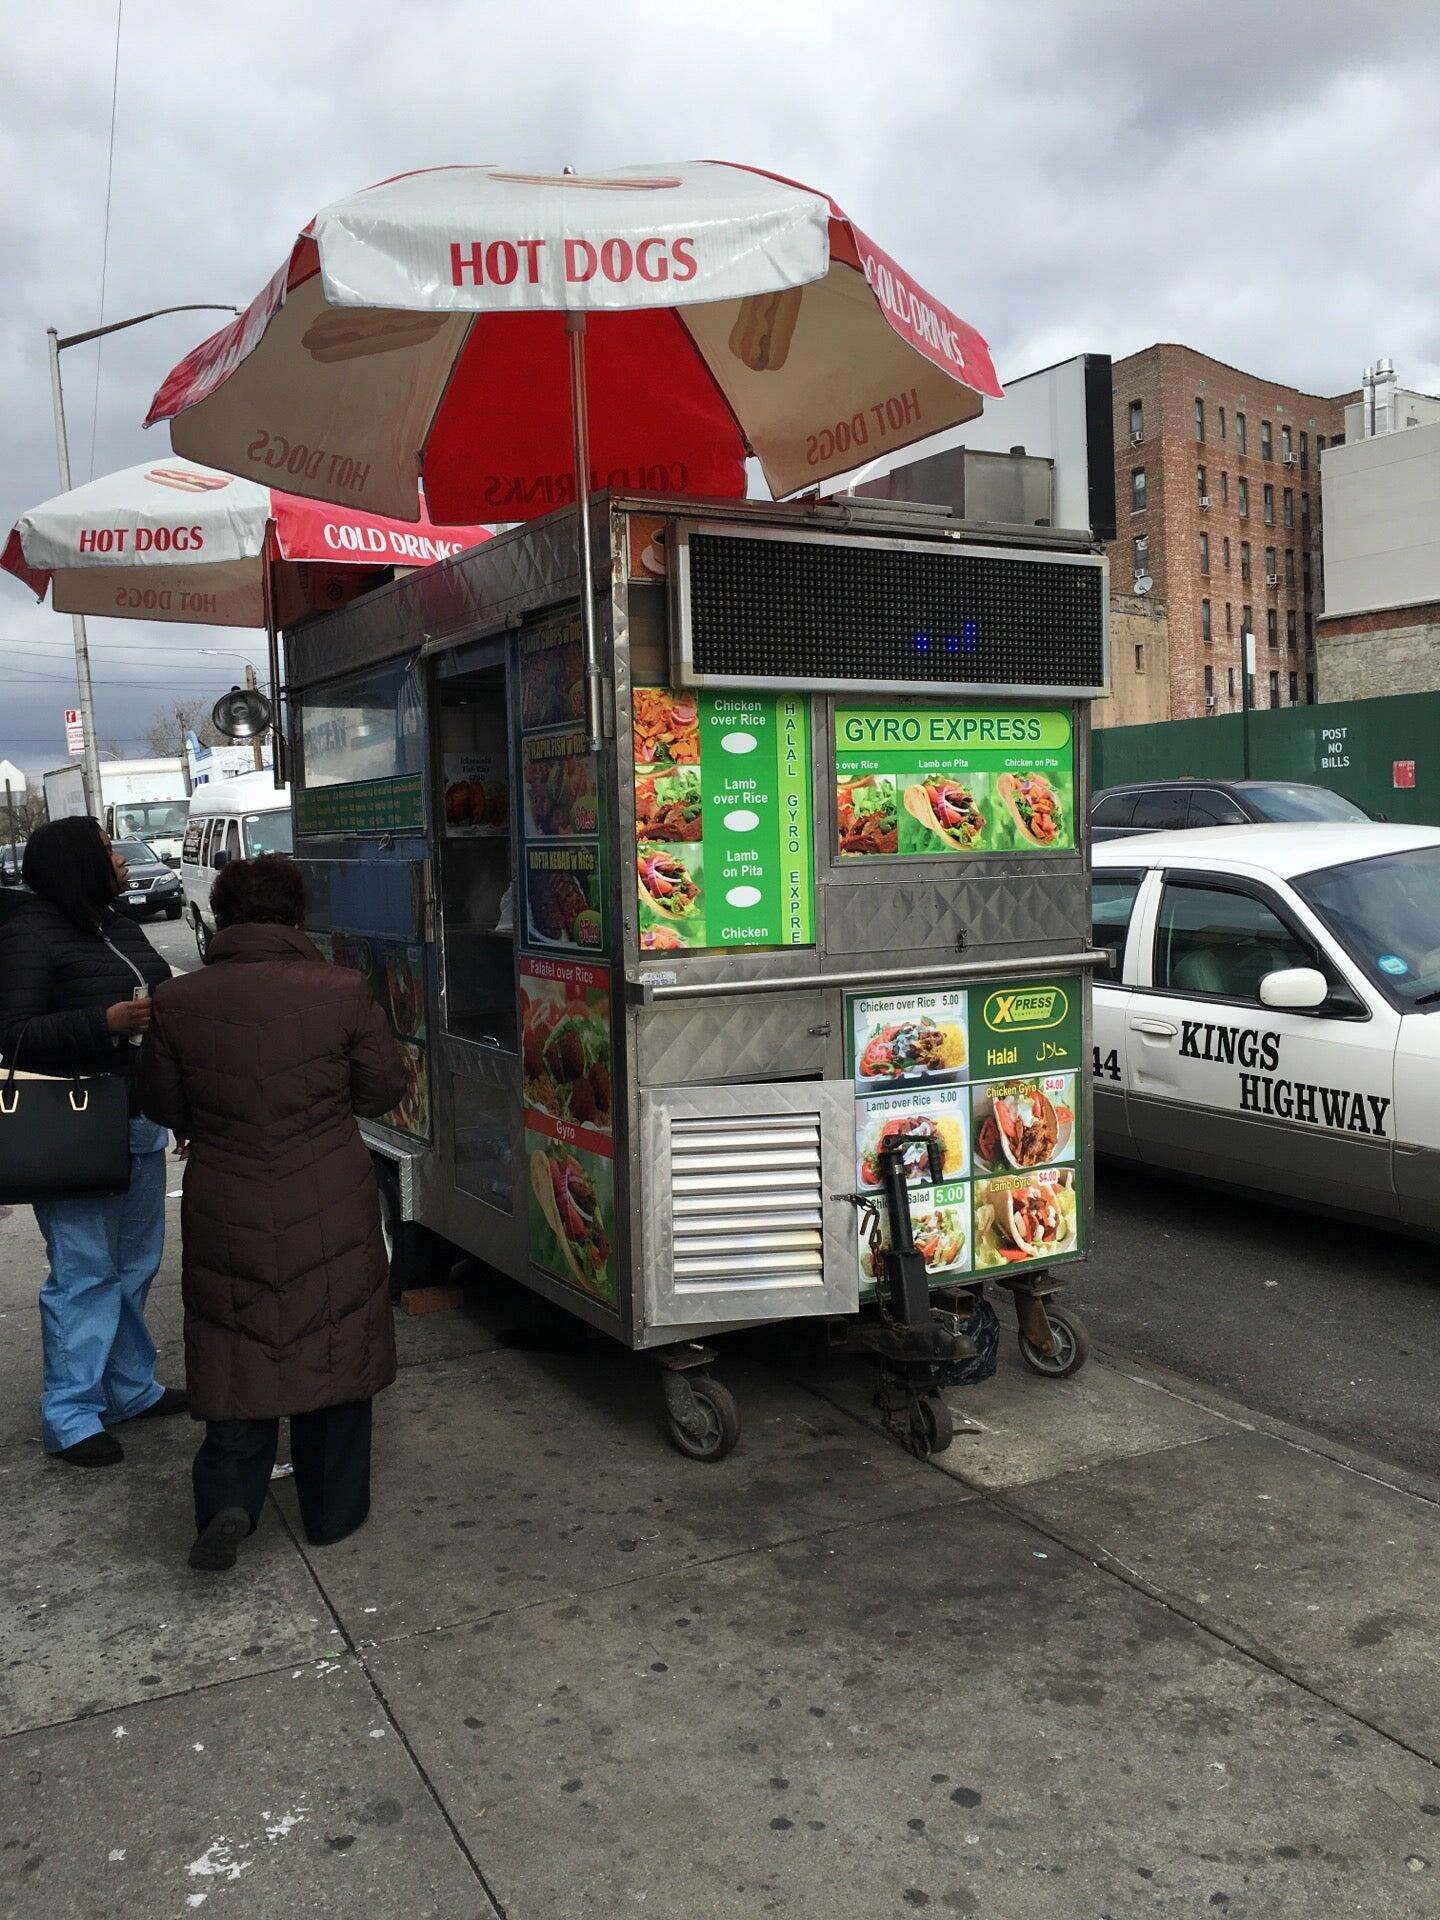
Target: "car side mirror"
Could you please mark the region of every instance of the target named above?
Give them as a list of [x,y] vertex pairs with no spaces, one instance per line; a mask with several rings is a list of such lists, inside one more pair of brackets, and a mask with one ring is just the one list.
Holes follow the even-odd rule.
[[216,852],[213,858],[213,865],[217,872],[228,863],[230,856],[228,852],[222,849]]
[[1311,1012],[1318,1011],[1330,996],[1330,985],[1325,975],[1315,967],[1294,967],[1271,972],[1261,979],[1258,995],[1262,1004],[1272,1009]]

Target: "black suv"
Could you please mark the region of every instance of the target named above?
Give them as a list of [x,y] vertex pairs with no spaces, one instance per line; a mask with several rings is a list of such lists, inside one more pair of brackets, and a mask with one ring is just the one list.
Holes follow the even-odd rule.
[[1103,789],[1093,795],[1088,815],[1093,843],[1145,832],[1252,823],[1363,822],[1374,817],[1355,802],[1328,789],[1308,784],[1257,780],[1225,781],[1192,777],[1162,781],[1140,782]]

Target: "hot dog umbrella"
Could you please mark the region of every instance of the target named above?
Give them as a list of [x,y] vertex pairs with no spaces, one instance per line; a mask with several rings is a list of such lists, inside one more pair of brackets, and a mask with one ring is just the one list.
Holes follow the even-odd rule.
[[[742,497],[746,456],[755,457],[778,498],[972,417],[1000,390],[984,339],[918,284],[825,195],[756,169],[713,161],[550,176],[463,165],[402,175],[329,205],[303,230],[285,262],[244,314],[192,351],[161,384],[146,424],[169,418],[174,450],[233,472],[403,518],[414,513],[418,481],[441,518],[517,521],[540,516],[598,486],[683,494]],[[590,542],[580,539],[588,726],[598,741],[599,683]]]
[[290,618],[352,597],[345,570],[427,566],[491,537],[483,525],[436,526],[420,506],[420,519],[399,520],[294,495],[179,458],[122,470],[44,502],[23,515],[6,541],[0,565],[60,611],[118,618],[268,628],[272,689],[280,685],[275,629]]

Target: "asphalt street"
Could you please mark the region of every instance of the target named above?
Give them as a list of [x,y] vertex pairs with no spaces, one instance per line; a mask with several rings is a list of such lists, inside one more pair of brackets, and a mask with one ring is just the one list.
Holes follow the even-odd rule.
[[1098,1169],[1096,1256],[1076,1273],[1074,1299],[1099,1340],[1218,1388],[1251,1408],[1320,1432],[1410,1468],[1440,1475],[1440,1252],[1424,1243],[1268,1203],[1204,1190],[1112,1162]]
[[172,922],[162,917],[145,920],[140,923],[143,931],[153,946],[176,972],[192,971],[200,964],[193,931],[185,917]]

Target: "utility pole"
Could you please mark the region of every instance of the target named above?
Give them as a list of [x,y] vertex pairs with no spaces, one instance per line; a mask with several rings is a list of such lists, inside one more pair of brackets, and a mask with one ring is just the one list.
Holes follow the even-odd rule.
[[[77,701],[83,731],[82,748],[82,769],[88,811],[93,817],[102,818],[101,787],[87,631],[84,615],[77,613],[71,615],[77,682]],[[47,334],[59,471],[62,491],[67,493],[72,489],[59,360],[60,343],[57,329],[49,328]]]
[[[254,765],[257,772],[263,770],[263,734],[256,734],[252,742]],[[247,662],[245,672],[247,690],[257,691],[257,679],[255,667]]]

